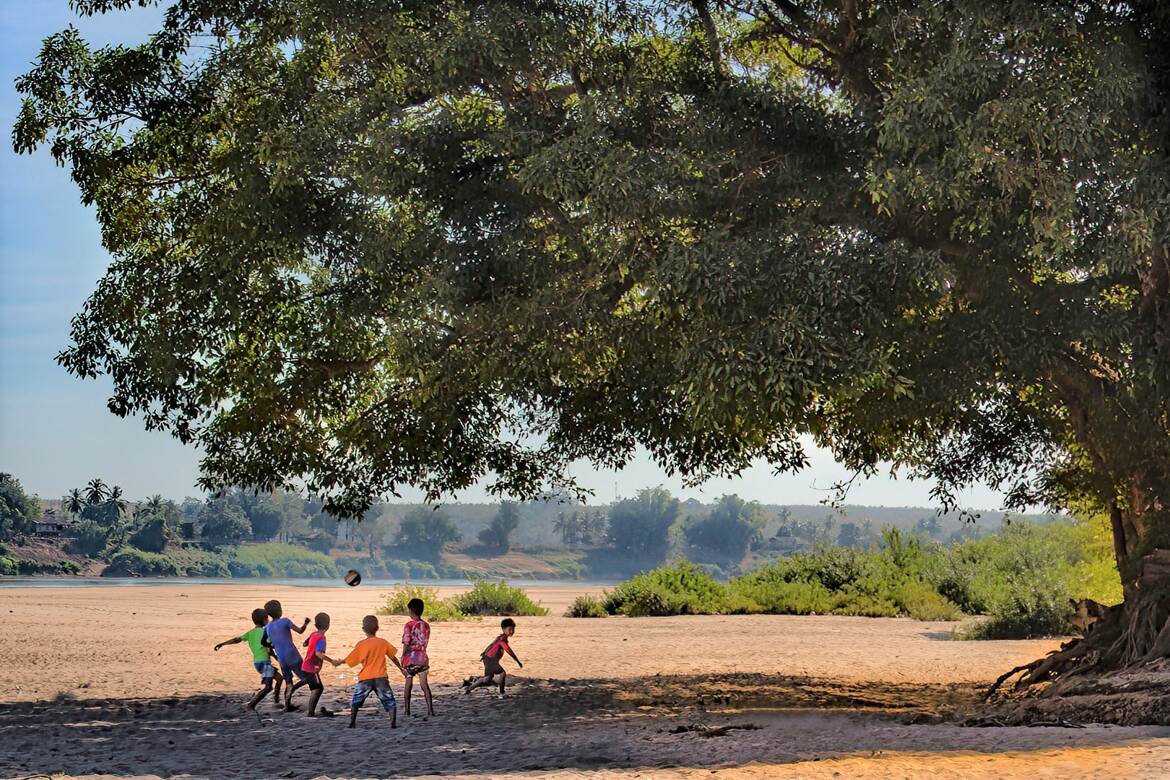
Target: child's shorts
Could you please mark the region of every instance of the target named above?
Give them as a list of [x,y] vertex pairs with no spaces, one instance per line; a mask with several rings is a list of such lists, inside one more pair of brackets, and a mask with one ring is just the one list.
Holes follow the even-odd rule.
[[484,655],[482,658],[484,665],[484,676],[491,677],[505,673],[500,659],[492,658]]
[[408,664],[403,668],[406,675],[412,677],[429,671],[429,664]]
[[294,683],[294,677],[301,680],[306,680],[306,674],[301,667],[303,662],[299,657],[294,663],[287,663],[281,662],[281,670],[284,680],[290,684]]
[[379,678],[358,681],[354,689],[350,706],[360,707],[371,692],[375,692],[378,698],[386,712],[393,712],[396,708],[396,701],[387,677]]
[[311,691],[323,690],[323,685],[319,673],[305,672],[305,679]]
[[270,662],[266,661],[254,661],[254,667],[264,681],[270,680],[274,678],[276,674],[276,670]]

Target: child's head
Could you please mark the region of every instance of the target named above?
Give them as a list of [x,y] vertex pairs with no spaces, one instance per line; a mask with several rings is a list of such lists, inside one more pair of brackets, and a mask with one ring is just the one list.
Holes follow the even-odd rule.
[[501,626],[502,632],[508,636],[514,635],[516,627],[515,621],[510,618],[504,618],[501,622]]
[[422,617],[424,611],[425,605],[423,600],[417,597],[410,600],[407,605],[408,612],[412,618],[419,619]]
[[327,631],[330,625],[330,616],[326,613],[317,613],[314,619],[314,624],[318,631],[323,632]]
[[377,617],[373,615],[368,615],[363,618],[362,625],[363,631],[368,635],[372,636],[376,634],[379,628],[379,623]]
[[251,616],[254,625],[262,627],[268,622],[268,613],[262,608],[257,608],[252,611]]
[[268,616],[275,620],[280,619],[283,614],[282,606],[279,600],[270,600],[265,604],[264,609]]

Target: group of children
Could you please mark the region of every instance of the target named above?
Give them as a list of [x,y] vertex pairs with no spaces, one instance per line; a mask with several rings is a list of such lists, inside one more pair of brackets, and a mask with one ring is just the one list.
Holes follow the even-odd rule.
[[[241,635],[215,645],[215,651],[226,645],[246,642],[252,654],[253,665],[261,680],[261,686],[248,702],[247,708],[252,711],[271,691],[278,709],[291,712],[298,709],[291,701],[294,692],[306,685],[310,692],[307,713],[309,717],[332,717],[334,713],[317,705],[324,690],[320,673],[325,663],[361,667],[351,700],[349,728],[355,727],[358,710],[371,693],[375,693],[390,718],[391,728],[395,728],[397,705],[387,672],[386,661],[390,661],[404,676],[405,715],[409,716],[413,681],[417,677],[425,698],[428,714],[434,716],[432,693],[428,682],[430,626],[423,618],[425,603],[416,597],[408,603],[409,619],[402,634],[403,654],[400,662],[395,647],[377,635],[380,626],[376,615],[363,617],[362,629],[366,636],[343,660],[335,660],[326,654],[326,634],[330,626],[330,615],[318,612],[313,621],[315,629],[301,645],[306,648],[303,657],[291,634],[304,634],[310,621],[307,616],[299,626],[283,615],[282,603],[274,599],[251,613],[253,628]],[[509,640],[515,633],[515,622],[508,617],[501,622],[501,634],[480,654],[485,673],[465,679],[462,688],[467,695],[476,688],[498,683],[500,696],[505,693],[506,673],[500,662],[506,652],[522,668],[522,664],[510,647]],[[281,699],[282,684],[284,688],[283,703]]]

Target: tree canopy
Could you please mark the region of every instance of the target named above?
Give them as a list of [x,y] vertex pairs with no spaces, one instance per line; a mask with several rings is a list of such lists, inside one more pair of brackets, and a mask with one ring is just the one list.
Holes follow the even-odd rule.
[[[934,479],[944,504],[977,478],[1008,491],[1011,505],[1088,498],[1112,510],[1117,554],[1132,579],[1140,556],[1169,534],[1170,151],[1170,11],[1164,3],[979,0],[964,3],[699,0],[690,2],[269,0],[251,3],[206,0],[169,4],[162,29],[143,45],[91,48],[73,28],[52,36],[18,88],[26,98],[13,135],[18,152],[48,146],[96,209],[112,264],[78,317],[61,362],[77,376],[113,379],[110,409],[202,445],[205,486],[305,484],[335,512],[352,515],[403,483],[442,494],[488,478],[496,490],[522,497],[564,483],[575,459],[618,468],[640,448],[691,479],[736,473],[758,457],[789,470],[805,464],[804,434],[861,474],[888,462]],[[130,7],[132,0],[76,0],[82,14]]]

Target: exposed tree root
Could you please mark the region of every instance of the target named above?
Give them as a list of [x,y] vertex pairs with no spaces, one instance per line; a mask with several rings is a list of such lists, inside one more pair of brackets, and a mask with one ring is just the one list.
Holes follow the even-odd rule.
[[983,701],[993,705],[986,718],[996,722],[1015,723],[1052,722],[1170,723],[1170,618],[1170,597],[1166,585],[1170,551],[1158,550],[1144,559],[1141,573],[1128,589],[1126,603],[1108,608],[1081,638],[1071,640],[1045,657],[1017,667],[1000,676],[987,690]]

